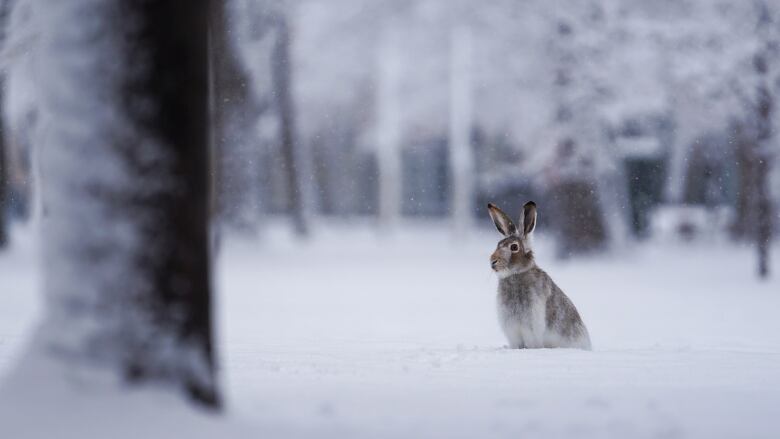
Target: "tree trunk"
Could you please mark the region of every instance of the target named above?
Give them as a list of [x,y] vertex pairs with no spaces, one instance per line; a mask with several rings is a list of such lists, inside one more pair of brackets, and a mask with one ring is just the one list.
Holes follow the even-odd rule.
[[244,230],[255,230],[260,215],[259,162],[260,154],[257,137],[253,132],[259,112],[251,91],[249,75],[241,63],[233,37],[235,22],[230,0],[212,0],[210,17],[210,51],[212,83],[212,111],[215,166],[215,210],[222,223]]
[[461,236],[468,230],[472,223],[474,190],[473,186],[474,164],[471,142],[472,114],[471,77],[472,39],[470,28],[455,28],[451,30],[450,103],[449,133],[451,181],[452,185],[451,206],[451,211],[455,234]]
[[401,134],[400,105],[398,101],[400,74],[400,63],[396,37],[394,29],[390,29],[385,31],[380,42],[377,59],[378,72],[377,97],[377,116],[376,129],[378,184],[378,213],[380,226],[385,229],[393,229],[397,224],[400,216],[402,203],[401,196],[402,179],[401,158]]
[[733,134],[735,138],[735,153],[738,176],[735,206],[735,216],[730,231],[733,239],[747,241],[755,237],[755,213],[754,209],[755,185],[755,161],[752,157],[755,147],[755,136],[750,135],[750,130],[746,128],[744,122],[739,121],[733,123]]
[[[8,172],[6,168],[6,160],[3,124],[3,118],[0,116],[0,250],[7,246],[8,240],[7,226],[6,224],[8,213],[8,202],[7,198],[8,188]],[[0,104],[2,103],[2,92],[0,91]],[[2,90],[2,83],[0,83],[0,90]]]
[[[9,203],[8,197],[9,193],[9,176],[7,148],[4,110],[5,106],[5,72],[0,72],[0,250],[7,246],[8,242],[8,236],[7,223],[9,215],[8,209]],[[8,20],[9,10],[9,0],[0,0],[0,36],[0,48],[4,48],[6,39],[6,28]]]
[[[769,250],[772,232],[772,209],[768,186],[769,180],[770,158],[766,152],[769,148],[773,138],[772,131],[772,120],[774,105],[774,99],[766,84],[762,82],[759,87],[757,111],[757,140],[752,156],[754,172],[754,195],[753,200],[755,204],[755,235],[758,258],[758,274],[760,278],[767,278],[769,274]],[[765,69],[757,66],[758,73],[763,76]],[[757,61],[758,65],[763,61]]]
[[40,101],[45,132],[41,161],[47,216],[43,218],[44,270],[47,310],[37,342],[47,359],[72,367],[106,368],[131,383],[148,383],[182,390],[193,400],[207,407],[219,407],[220,399],[216,382],[211,310],[211,267],[208,236],[209,190],[207,40],[208,1],[166,2],[150,0],[84,0],[50,3],[41,15],[41,50],[46,63],[41,73]]
[[773,220],[772,205],[769,192],[769,178],[772,157],[769,152],[772,148],[775,137],[773,133],[773,120],[775,113],[775,95],[771,90],[772,84],[776,83],[777,78],[770,74],[770,65],[776,57],[774,52],[778,42],[777,35],[770,30],[777,26],[772,17],[768,5],[764,2],[758,2],[759,16],[757,31],[762,41],[762,45],[753,60],[753,65],[757,79],[757,100],[755,108],[756,130],[756,141],[751,155],[754,174],[754,194],[756,230],[755,237],[758,256],[758,274],[760,278],[767,278],[770,273],[770,244],[772,236]]
[[758,256],[758,274],[760,278],[768,278],[770,274],[770,247],[773,226],[772,219],[772,207],[768,192],[768,184],[769,164],[767,159],[759,159],[757,166],[756,207],[756,240]]
[[277,16],[277,34],[272,56],[273,82],[277,108],[280,121],[280,136],[282,157],[287,189],[288,201],[288,208],[296,234],[305,237],[308,233],[301,173],[303,169],[302,157],[296,137],[296,116],[292,93],[291,38],[288,20],[283,12]]
[[600,205],[594,189],[595,185],[584,181],[576,180],[568,180],[557,183],[551,188],[550,192],[556,217],[556,227],[558,235],[558,257],[566,258],[576,254],[581,254],[605,249],[607,238],[607,230]]

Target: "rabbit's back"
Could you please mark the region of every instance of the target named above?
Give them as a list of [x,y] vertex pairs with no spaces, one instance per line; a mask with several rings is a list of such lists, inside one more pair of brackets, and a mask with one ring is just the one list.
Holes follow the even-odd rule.
[[574,347],[591,350],[591,343],[587,329],[584,324],[578,311],[573,303],[557,285],[551,279],[551,292],[546,303],[546,320],[547,332],[549,340],[546,340],[545,344],[557,344],[562,347]]
[[512,347],[539,348],[569,347],[587,349],[591,347],[588,333],[576,308],[572,302],[544,271],[535,266],[529,270],[504,278],[499,283],[498,306],[500,324]]

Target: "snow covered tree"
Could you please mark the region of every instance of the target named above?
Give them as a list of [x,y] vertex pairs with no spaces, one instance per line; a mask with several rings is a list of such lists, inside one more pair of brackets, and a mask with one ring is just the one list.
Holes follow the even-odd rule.
[[451,60],[450,75],[450,96],[449,137],[452,196],[452,204],[451,213],[453,218],[454,230],[457,235],[463,235],[471,225],[473,216],[474,196],[475,196],[473,178],[475,169],[471,141],[471,135],[473,123],[472,108],[473,104],[471,71],[473,38],[471,29],[467,27],[454,27],[451,31],[451,37],[450,56]]
[[376,126],[375,130],[376,136],[378,179],[378,212],[380,226],[386,229],[390,229],[396,226],[400,217],[402,204],[401,193],[401,135],[402,129],[401,125],[399,95],[400,56],[399,52],[397,31],[394,27],[395,23],[391,21],[380,38],[376,62],[377,69]]
[[[7,225],[8,217],[8,188],[9,184],[8,157],[6,141],[5,117],[2,108],[4,107],[5,95],[5,71],[0,72],[0,250],[7,245],[8,237]],[[0,48],[4,48],[6,39],[8,17],[10,12],[10,7],[9,0],[0,0]]]
[[[259,164],[260,154],[259,139],[255,132],[257,120],[264,109],[256,99],[248,71],[241,59],[236,34],[238,20],[235,1],[225,0],[213,0],[210,17],[211,52],[211,67],[213,86],[212,109],[214,153],[216,174],[214,183],[217,215],[221,223],[238,229],[250,231],[255,229],[260,216]],[[258,26],[263,32],[266,27]]]
[[599,39],[599,31],[604,25],[604,16],[596,4],[594,14],[587,15],[581,11],[573,17],[564,15],[554,18],[551,46],[554,61],[553,84],[552,90],[556,105],[553,117],[558,139],[555,144],[556,154],[550,164],[549,182],[555,213],[560,255],[590,251],[604,248],[609,238],[604,211],[604,194],[598,186],[600,160],[604,155],[601,149],[604,139],[599,129],[598,106],[601,91],[597,88],[599,83],[591,74],[588,65],[593,56],[591,44],[595,33]]
[[211,266],[208,235],[209,200],[207,0],[164,2],[149,0],[76,0],[35,5],[40,22],[38,45],[41,53],[39,102],[43,201],[47,211],[43,219],[45,315],[26,361],[50,364],[67,371],[88,370],[80,376],[99,382],[100,370],[131,384],[146,384],[185,393],[190,400],[215,409],[221,402],[216,381],[211,309]]
[[776,110],[776,102],[779,77],[773,62],[780,53],[780,37],[775,29],[778,24],[776,18],[765,1],[756,2],[758,13],[758,22],[756,29],[758,40],[758,48],[752,60],[755,78],[755,97],[750,105],[753,137],[752,145],[747,146],[744,159],[750,164],[748,169],[750,173],[744,177],[752,184],[745,188],[750,194],[751,203],[749,207],[754,213],[754,237],[756,241],[759,278],[769,277],[769,261],[773,222],[773,207],[769,192],[769,179],[772,161],[771,150],[777,140],[773,132],[773,120]]
[[6,168],[5,147],[4,143],[2,140],[2,129],[0,126],[0,249],[3,249],[7,244],[8,239],[6,221],[8,208],[7,193],[8,180]]
[[295,232],[300,236],[306,236],[310,230],[307,221],[307,201],[303,178],[306,174],[306,169],[297,130],[297,116],[293,92],[293,81],[291,40],[292,36],[291,25],[285,5],[283,3],[274,15],[273,20],[276,40],[272,56],[272,71],[274,94],[279,118],[280,138],[288,199],[288,207]]

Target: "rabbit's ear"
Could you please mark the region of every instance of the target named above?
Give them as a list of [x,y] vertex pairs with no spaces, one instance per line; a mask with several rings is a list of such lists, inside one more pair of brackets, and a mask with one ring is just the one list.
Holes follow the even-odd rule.
[[487,205],[490,216],[499,232],[505,236],[508,236],[517,234],[517,228],[511,220],[509,216],[496,206],[491,203]]
[[526,236],[530,235],[534,230],[536,226],[537,220],[537,210],[536,205],[533,201],[529,201],[524,205],[523,210],[523,215],[522,219],[523,227],[523,234]]

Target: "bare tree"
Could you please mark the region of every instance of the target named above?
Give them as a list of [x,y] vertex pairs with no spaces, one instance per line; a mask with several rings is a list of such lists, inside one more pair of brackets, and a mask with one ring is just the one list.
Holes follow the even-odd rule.
[[577,32],[594,31],[590,26],[581,25],[576,29],[574,22],[564,19],[554,22],[556,30],[550,48],[555,60],[553,75],[553,87],[556,104],[554,119],[559,137],[553,161],[548,164],[547,181],[554,208],[558,238],[559,256],[563,257],[578,253],[584,253],[605,248],[610,238],[604,199],[608,196],[599,189],[598,144],[603,140],[598,132],[594,132],[594,126],[598,126],[597,120],[593,118],[597,103],[596,99],[581,99],[582,89],[590,89],[589,79],[580,59],[583,48],[577,46]]
[[[8,206],[9,202],[8,197],[9,176],[6,140],[5,120],[3,111],[5,99],[5,95],[4,91],[5,87],[4,72],[0,72],[0,250],[7,245],[8,239],[7,223],[8,217]],[[9,0],[0,0],[0,48],[5,47],[6,35],[6,26],[8,21],[9,11]]]
[[[5,143],[2,139],[3,130],[1,126],[0,127],[0,249],[4,248],[7,244],[8,238],[6,222],[7,218],[7,203],[7,188],[8,180],[6,167],[5,148]],[[0,124],[2,126],[2,118],[0,117]],[[3,99],[0,96],[0,101]]]
[[758,40],[758,49],[753,56],[751,85],[755,90],[743,90],[736,84],[736,91],[747,108],[747,120],[735,122],[734,130],[737,140],[736,153],[740,174],[739,188],[737,196],[737,216],[731,232],[738,238],[754,240],[757,252],[757,273],[760,278],[767,278],[770,273],[770,250],[773,226],[773,207],[769,192],[769,177],[773,160],[771,150],[777,140],[773,133],[773,120],[775,116],[776,84],[776,72],[772,71],[772,61],[778,54],[778,37],[775,29],[776,23],[766,3],[757,0],[758,22],[756,29]]
[[758,86],[758,99],[756,107],[756,141],[750,159],[752,163],[753,177],[753,198],[755,214],[755,236],[758,255],[758,277],[765,278],[769,276],[769,251],[772,232],[772,208],[768,185],[771,158],[768,153],[769,143],[773,141],[772,128],[772,120],[774,108],[774,97],[769,90],[766,80],[762,79],[767,75],[767,53],[759,53],[754,60],[756,72],[761,79]]
[[471,77],[472,49],[472,32],[470,28],[465,27],[455,27],[451,30],[450,63],[450,93],[449,138],[452,193],[451,200],[454,229],[456,234],[463,235],[471,225],[473,216],[474,196],[474,161],[471,142],[471,133],[473,124],[472,107],[472,81]]
[[757,139],[753,165],[755,170],[755,182],[756,240],[758,255],[758,277],[765,278],[769,276],[770,258],[770,245],[772,237],[773,221],[773,208],[769,192],[769,177],[773,157],[769,154],[773,144],[777,140],[773,133],[773,119],[775,115],[775,102],[776,94],[772,91],[777,89],[777,79],[776,72],[770,72],[770,60],[776,59],[778,55],[780,40],[776,31],[777,21],[773,16],[766,2],[760,1],[759,6],[759,22],[757,30],[762,43],[759,50],[754,59],[754,67],[758,80],[756,113],[757,117]]
[[[254,133],[256,121],[266,107],[254,97],[248,71],[241,61],[235,39],[236,11],[231,7],[235,2],[227,0],[214,0],[211,5],[210,22],[210,56],[211,60],[213,140],[215,164],[215,209],[221,222],[241,229],[250,230],[254,229],[259,218],[260,203],[259,184],[259,140]],[[266,26],[257,26],[263,31]]]
[[41,84],[58,84],[41,88],[39,97],[46,130],[41,161],[47,215],[44,219],[46,318],[35,345],[47,360],[70,369],[87,367],[108,370],[135,384],[152,384],[182,391],[192,400],[211,408],[220,407],[220,394],[216,383],[211,308],[211,266],[208,237],[209,219],[208,79],[207,40],[208,1],[81,0],[48,4],[41,15],[41,52],[46,63],[41,72]]
[[308,234],[309,228],[307,222],[305,207],[305,196],[302,178],[305,168],[297,137],[296,116],[294,101],[292,93],[292,83],[291,32],[289,20],[284,7],[280,7],[280,11],[275,16],[276,38],[272,56],[272,72],[274,92],[280,123],[280,139],[283,164],[285,175],[288,199],[288,207],[295,231],[300,237]]
[[377,84],[376,111],[377,115],[376,140],[377,152],[376,156],[378,176],[378,213],[380,226],[386,229],[391,229],[397,226],[401,213],[402,200],[401,195],[402,166],[401,161],[401,137],[402,131],[400,114],[399,89],[401,61],[398,44],[397,23],[392,18],[382,33],[377,51]]

